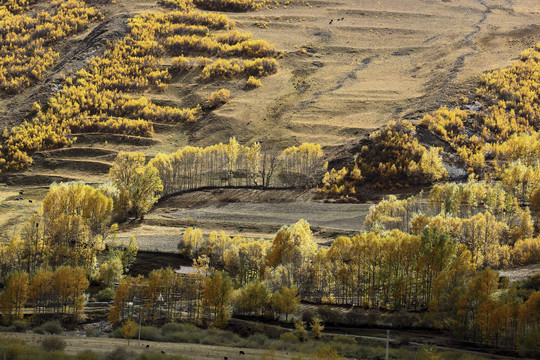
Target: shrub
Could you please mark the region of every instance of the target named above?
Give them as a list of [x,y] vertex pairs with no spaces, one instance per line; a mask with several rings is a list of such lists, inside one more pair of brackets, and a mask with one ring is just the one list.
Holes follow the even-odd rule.
[[219,11],[244,12],[255,10],[257,7],[254,0],[193,0],[193,3],[198,7],[206,10]]
[[282,341],[289,343],[294,343],[299,342],[299,341],[298,337],[291,332],[286,332],[282,334],[281,334],[279,338]]
[[64,331],[63,330],[62,324],[57,320],[53,320],[55,321],[49,321],[33,329],[34,332],[42,334],[48,333],[49,334],[60,334]]
[[254,345],[259,348],[263,348],[268,341],[269,341],[268,337],[263,334],[258,333],[260,334],[255,334],[253,335],[248,338],[248,342],[252,344],[256,344]]
[[41,342],[41,345],[45,351],[60,351],[64,350],[67,345],[67,344],[64,340],[57,336],[52,336],[44,338]]
[[332,325],[336,325],[342,322],[342,314],[337,310],[332,309],[328,307],[319,307],[318,312],[319,315],[321,319],[325,324]]
[[189,59],[188,59],[182,55],[183,56],[176,57],[172,59],[172,65],[173,69],[175,69],[179,71],[186,71],[191,70],[192,66]]
[[135,358],[135,354],[132,352],[123,347],[118,347],[110,353],[105,357],[105,360],[131,360]]
[[163,325],[161,329],[161,333],[164,335],[171,333],[180,332],[186,331],[184,324],[178,323],[168,323],[164,325]]
[[218,107],[223,105],[228,102],[230,95],[230,91],[226,89],[221,89],[221,90],[214,92],[206,99],[205,104],[205,108],[208,109],[214,109]]
[[99,291],[96,295],[96,300],[100,302],[113,300],[115,296],[115,292],[114,290],[110,288],[106,288]]
[[312,319],[316,314],[316,311],[313,309],[309,308],[302,311],[302,321],[304,321],[306,323],[310,323]]
[[141,329],[141,339],[153,341],[161,341],[162,339],[162,335],[159,329],[155,327],[149,326],[142,326]]
[[356,345],[357,343],[354,337],[350,336],[347,336],[342,335],[334,337],[334,341],[340,343],[345,344]]
[[202,336],[197,332],[175,332],[171,333],[167,333],[164,337],[164,341],[170,342],[191,343],[196,343],[194,344],[200,343],[200,340]]
[[13,320],[12,326],[14,327],[15,331],[20,332],[28,330],[30,327],[30,325],[28,321],[24,320],[15,320],[14,322]]
[[270,75],[276,73],[278,68],[278,61],[272,58],[260,58],[253,60],[246,60],[244,61],[236,59],[228,60],[220,59],[204,67],[201,74],[202,78],[207,80],[217,78],[230,79],[245,76],[252,76],[261,77]]
[[88,327],[85,329],[85,333],[87,337],[99,337],[100,333],[99,331],[91,327]]
[[410,338],[408,334],[403,333],[401,334],[400,334],[397,340],[397,344],[400,345],[408,345],[410,342]]
[[255,78],[256,77],[250,76],[247,81],[244,87],[246,89],[252,89],[260,87],[262,84],[260,80]]

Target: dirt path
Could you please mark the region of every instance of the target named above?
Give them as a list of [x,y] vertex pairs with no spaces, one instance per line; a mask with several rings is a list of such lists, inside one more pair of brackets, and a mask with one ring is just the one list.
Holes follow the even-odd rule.
[[507,269],[499,270],[500,277],[501,276],[507,277],[511,281],[517,281],[525,279],[530,276],[540,273],[540,264],[533,264],[511,269]]

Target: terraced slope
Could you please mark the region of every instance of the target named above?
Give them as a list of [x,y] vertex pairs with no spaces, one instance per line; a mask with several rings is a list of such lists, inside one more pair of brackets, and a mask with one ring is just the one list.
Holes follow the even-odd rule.
[[[235,136],[242,142],[270,142],[280,146],[289,146],[304,142],[317,142],[329,149],[369,132],[394,118],[418,118],[427,110],[452,101],[457,93],[470,86],[483,71],[507,65],[525,48],[536,42],[540,33],[540,4],[533,0],[453,0],[449,1],[401,0],[372,0],[296,1],[280,2],[257,12],[227,14],[236,22],[238,31],[252,32],[255,39],[264,39],[274,44],[283,53],[278,74],[265,79],[262,87],[251,91],[242,90],[245,80],[202,82],[197,71],[174,76],[169,88],[163,93],[147,93],[143,94],[160,104],[179,106],[193,106],[210,93],[220,88],[231,89],[233,101],[201,119],[194,125],[155,124],[156,136],[151,140],[115,135],[86,134],[78,137],[77,147],[96,147],[113,152],[121,150],[141,150],[150,156],[162,152],[171,152],[189,143],[195,145],[210,145]],[[31,103],[42,101],[55,92],[60,74],[80,69],[88,59],[103,52],[104,44],[126,34],[126,19],[144,11],[153,10],[162,11],[155,0],[120,1],[102,3],[100,10],[105,14],[104,20],[61,45],[61,60],[45,80],[16,96],[4,96],[0,101],[0,122],[8,127],[30,118]],[[93,150],[66,162],[62,153],[36,155],[36,168],[16,176],[31,176],[35,181],[38,175],[85,179],[96,182],[106,171],[107,163],[94,159]],[[170,65],[170,58],[164,58],[165,67]]]

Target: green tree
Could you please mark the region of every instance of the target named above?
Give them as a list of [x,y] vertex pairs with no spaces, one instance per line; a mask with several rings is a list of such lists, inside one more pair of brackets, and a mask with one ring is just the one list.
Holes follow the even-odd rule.
[[302,341],[306,341],[308,338],[308,333],[305,327],[305,325],[301,318],[296,318],[295,321],[295,329],[294,333],[299,340]]
[[100,281],[108,287],[112,287],[115,283],[119,283],[123,276],[124,270],[121,259],[117,256],[112,256],[102,264],[99,271],[98,280]]
[[283,286],[280,291],[274,292],[272,300],[274,307],[279,314],[284,314],[286,317],[286,321],[288,321],[288,316],[295,313],[298,310],[301,298],[298,295],[298,290],[296,286],[288,287]]
[[131,236],[129,243],[120,256],[124,272],[127,272],[135,260],[139,249],[138,245],[137,245],[135,236]]
[[435,278],[442,270],[446,269],[455,255],[457,249],[456,242],[452,240],[448,234],[441,231],[436,227],[426,227],[423,232],[421,237],[420,256],[420,270],[423,272],[425,281],[424,294],[426,305],[428,304],[431,298],[432,283]]

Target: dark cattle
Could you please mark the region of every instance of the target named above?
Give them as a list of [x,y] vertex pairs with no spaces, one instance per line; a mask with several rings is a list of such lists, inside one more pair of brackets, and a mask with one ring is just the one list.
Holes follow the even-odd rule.
[[27,200],[30,202],[28,203],[32,203],[34,201],[31,200]]
[[239,351],[240,356],[241,355],[245,355],[244,351]]
[[333,19],[331,19],[329,23],[330,24],[334,23],[333,22]]
[[148,344],[147,343],[146,348],[149,348],[151,346]]
[[24,194],[24,190],[20,190],[19,193],[19,195],[23,195]]
[[165,354],[165,350],[164,352],[162,349],[161,354]]
[[228,356],[227,358],[225,355],[224,360],[228,360]]

